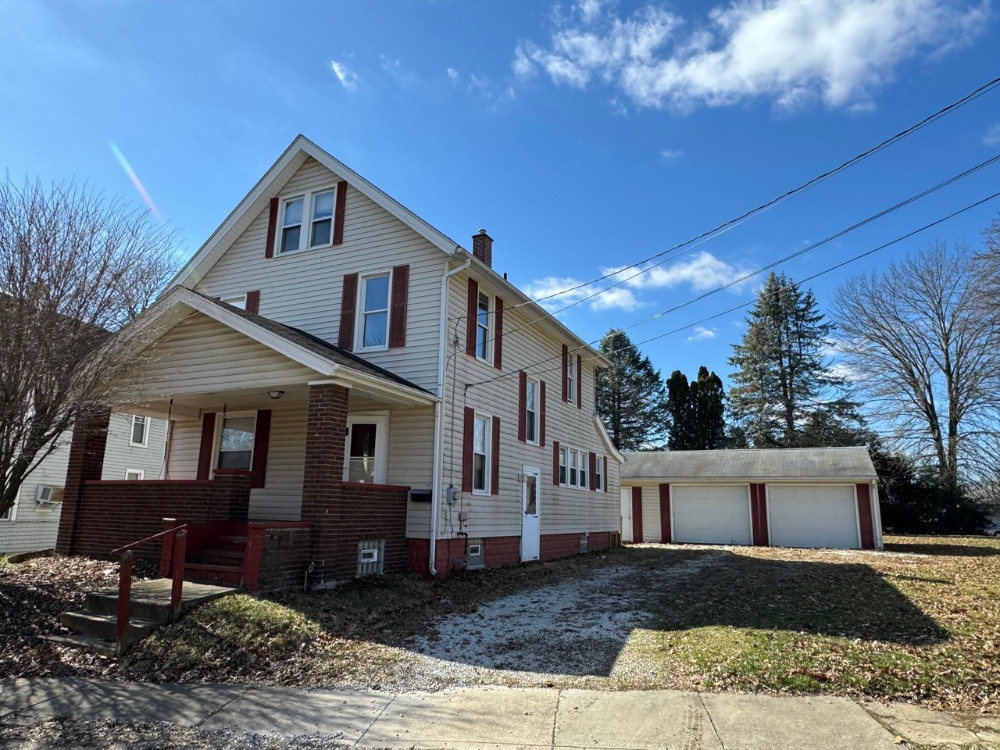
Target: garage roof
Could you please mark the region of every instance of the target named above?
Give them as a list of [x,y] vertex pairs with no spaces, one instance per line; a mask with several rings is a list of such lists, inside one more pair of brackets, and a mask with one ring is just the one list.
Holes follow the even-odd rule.
[[844,481],[848,480],[867,481],[875,479],[877,475],[867,449],[862,447],[851,447],[786,449],[739,449],[723,450],[626,452],[620,479],[717,481],[792,480],[796,479]]

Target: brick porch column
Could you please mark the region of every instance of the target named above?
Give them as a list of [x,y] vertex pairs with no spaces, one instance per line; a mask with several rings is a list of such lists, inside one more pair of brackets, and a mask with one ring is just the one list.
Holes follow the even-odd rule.
[[312,560],[315,564],[315,572],[310,578],[318,583],[337,580],[336,562],[338,555],[338,531],[340,527],[343,499],[343,478],[349,390],[330,383],[311,385],[307,416],[307,428],[301,514],[301,520],[312,523]]
[[82,507],[83,482],[90,480],[101,480],[110,414],[109,409],[95,409],[80,414],[74,427],[63,497],[56,548],[61,554],[73,554],[75,550],[79,515],[85,511]]

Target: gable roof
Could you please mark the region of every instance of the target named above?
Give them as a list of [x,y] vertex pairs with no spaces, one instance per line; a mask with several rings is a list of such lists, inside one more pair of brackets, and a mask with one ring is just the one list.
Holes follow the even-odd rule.
[[431,404],[438,398],[414,383],[306,332],[232,306],[181,286],[176,286],[170,290],[121,333],[129,339],[134,339],[142,345],[148,345],[149,341],[140,336],[143,332],[160,326],[171,327],[192,312],[201,313],[288,358],[317,372],[320,376],[331,377],[372,390],[390,393],[414,404]]
[[600,416],[594,415],[594,422],[600,437],[609,453],[620,463],[624,463],[626,459],[624,454],[619,451],[614,445],[612,440]]
[[726,450],[626,452],[621,472],[622,479],[662,479],[708,481],[719,480],[742,481],[765,480],[801,480],[869,481],[878,477],[866,447],[848,447],[785,449],[736,449]]
[[469,259],[478,274],[488,277],[490,281],[532,311],[534,317],[555,329],[557,334],[574,342],[603,366],[611,365],[605,357],[503,276],[481,261],[455,241],[437,229],[300,133],[224,221],[170,282],[167,289],[177,286],[192,288],[211,270],[229,248],[268,206],[271,199],[279,196],[287,183],[310,156],[448,256],[458,261]]

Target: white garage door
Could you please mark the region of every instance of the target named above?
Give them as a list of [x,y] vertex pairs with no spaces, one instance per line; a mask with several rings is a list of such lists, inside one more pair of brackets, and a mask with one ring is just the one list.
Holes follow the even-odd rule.
[[853,485],[768,485],[767,490],[770,527],[770,543],[775,546],[808,547],[859,548],[857,510]]
[[673,537],[676,542],[719,544],[752,544],[748,485],[673,485],[671,489],[671,505],[673,521]]

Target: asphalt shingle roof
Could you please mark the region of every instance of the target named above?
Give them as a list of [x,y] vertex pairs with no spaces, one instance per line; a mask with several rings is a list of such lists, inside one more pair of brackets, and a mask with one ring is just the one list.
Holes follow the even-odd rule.
[[627,452],[621,472],[622,479],[697,479],[703,480],[832,479],[875,479],[877,474],[866,447],[853,447],[784,449],[738,449],[728,450]]

